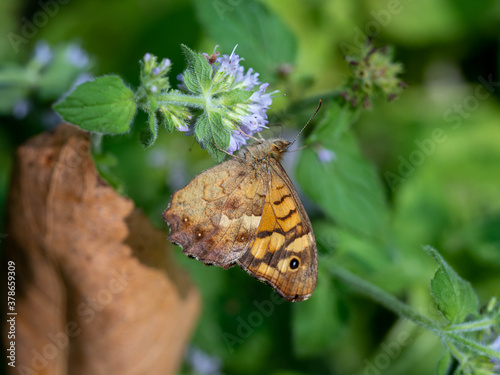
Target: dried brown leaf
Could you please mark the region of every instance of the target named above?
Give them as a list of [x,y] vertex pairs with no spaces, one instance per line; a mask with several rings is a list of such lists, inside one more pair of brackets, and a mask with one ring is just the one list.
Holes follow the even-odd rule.
[[173,374],[178,369],[184,349],[199,313],[201,297],[184,272],[173,261],[165,233],[154,228],[129,199],[120,196],[99,177],[89,153],[90,144],[87,134],[70,125],[61,125],[55,131],[35,137],[18,149],[11,184],[8,212],[8,235],[4,261],[13,260],[16,266],[16,367],[13,373],[42,374]]

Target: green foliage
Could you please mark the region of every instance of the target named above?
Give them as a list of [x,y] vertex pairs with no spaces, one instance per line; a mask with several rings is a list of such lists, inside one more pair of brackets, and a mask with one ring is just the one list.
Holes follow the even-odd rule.
[[[212,165],[207,151],[220,162],[235,128],[238,105],[249,101],[254,91],[230,85],[229,79],[216,79],[214,68],[199,51],[230,53],[236,44],[245,69],[253,68],[262,82],[270,82],[269,91],[280,90],[268,112],[270,129],[263,132],[264,139],[278,134],[273,124],[282,124],[284,138],[293,139],[321,98],[324,106],[299,139],[308,146],[299,152],[287,152],[284,165],[297,187],[313,225],[320,256],[320,281],[311,299],[293,305],[274,298],[276,294],[235,267],[229,271],[205,266],[178,253],[178,262],[187,268],[201,291],[204,309],[190,345],[204,352],[215,364],[214,373],[237,374],[269,373],[324,374],[499,374],[500,305],[493,296],[498,295],[500,256],[500,174],[498,80],[498,5],[492,0],[477,3],[446,0],[411,2],[350,1],[321,2],[240,0],[148,2],[138,11],[136,1],[122,0],[119,13],[113,5],[92,1],[64,5],[34,37],[25,38],[20,20],[31,20],[39,5],[8,1],[0,5],[0,27],[7,36],[14,32],[26,41],[13,47],[10,36],[0,42],[0,162],[10,167],[0,170],[0,207],[5,205],[13,151],[23,140],[54,125],[45,123],[54,100],[81,82],[82,73],[117,74],[123,77],[106,106],[111,112],[85,106],[75,118],[109,134],[108,125],[122,134],[109,138],[93,132],[101,147],[93,156],[102,176],[145,211],[156,224],[167,230],[160,218],[172,191],[185,185],[190,178]],[[66,58],[69,39],[77,39],[97,57],[79,67]],[[49,62],[30,55],[37,38],[50,41],[52,56]],[[147,62],[141,57],[149,51],[172,60],[156,75],[153,71],[165,62],[151,55]],[[180,374],[193,374],[201,370],[188,358]],[[175,76],[181,72],[187,90],[177,87]],[[435,260],[420,248],[429,243],[440,252],[427,248]],[[89,102],[98,102],[95,95],[84,95]],[[249,325],[259,313],[262,323]],[[383,178],[391,174],[397,178],[392,183]],[[401,77],[409,86],[402,93]],[[28,107],[25,117],[17,110]],[[129,124],[137,107],[134,126]],[[237,340],[229,347],[226,337]],[[296,156],[297,164],[285,165]],[[251,333],[243,332],[246,323]]]
[[450,352],[446,351],[439,361],[438,364],[436,371],[436,375],[448,375],[452,367],[453,362],[453,358]]
[[436,302],[438,308],[450,323],[454,324],[463,322],[468,315],[476,313],[478,309],[478,299],[470,283],[461,278],[446,262],[438,252],[429,246],[424,249],[432,255],[438,264],[438,268],[431,282],[431,288],[432,294]]
[[219,162],[225,157],[225,154],[218,149],[225,149],[229,143],[229,133],[225,131],[219,124],[221,124],[221,116],[216,113],[211,114],[203,114],[198,118],[195,129],[195,135],[198,141],[203,143],[206,150]]
[[[58,100],[61,96],[75,81],[84,69],[91,67],[91,59],[86,63],[87,57],[78,55],[81,54],[79,45],[68,44],[67,46],[60,46],[54,49],[53,55],[51,60],[40,76],[39,87],[39,95],[42,100],[53,101]],[[71,64],[68,62],[70,54],[77,55],[71,58],[74,60],[81,59]]]
[[63,117],[67,121],[74,124],[78,124],[83,130],[93,131],[108,134],[117,134],[127,132],[136,111],[136,107],[133,97],[133,92],[124,85],[122,79],[116,76],[105,76],[99,78],[94,81],[85,83],[77,87],[73,92],[58,103],[54,107]]
[[361,155],[354,136],[349,128],[356,119],[356,112],[351,111],[347,106],[342,106],[334,103],[324,115],[322,120],[308,138],[308,142],[315,146],[321,146],[334,152],[334,159],[328,162],[321,162],[316,152],[311,148],[305,150],[301,154],[297,168],[297,178],[307,195],[320,206],[324,209],[326,215],[342,227],[365,236],[382,241],[387,237],[388,224],[387,209],[382,186],[372,165]]
[[[403,72],[403,68],[401,64],[393,61],[393,55],[392,50],[389,51],[387,47],[381,48],[377,48],[372,45],[371,41],[367,41],[360,49],[358,53],[346,55],[345,57],[349,64],[351,71],[345,90],[342,94],[346,101],[354,107],[361,105],[365,108],[369,108],[371,104],[370,98],[374,98],[381,94],[391,101],[395,99],[407,85],[397,76]],[[351,53],[351,51],[344,51],[344,53]]]
[[61,43],[50,49],[46,43],[40,42],[36,47],[33,55],[26,65],[22,65],[13,63],[1,65],[0,72],[0,114],[6,115],[12,112],[16,104],[23,100],[27,100],[31,97],[35,97],[41,102],[54,101],[64,94],[81,75],[89,70],[92,65],[92,59],[76,43]]
[[[261,74],[261,80],[268,82],[276,78],[276,74],[281,65],[295,62],[297,44],[294,36],[290,30],[280,18],[261,3],[255,0],[235,1],[217,0],[212,2],[200,0],[195,0],[198,15],[203,25],[217,43],[226,48],[238,45],[238,50],[255,70]],[[241,43],[244,39],[245,43]]]
[[342,327],[342,322],[339,315],[338,301],[336,296],[336,292],[330,278],[322,272],[319,273],[318,285],[315,291],[315,298],[311,298],[311,302],[294,306],[292,319],[293,337],[293,347],[298,356],[305,357],[309,357],[327,352],[331,347],[334,341],[332,339],[339,337]]
[[34,73],[25,70],[24,68],[16,66],[10,66],[0,70],[0,96],[3,100],[0,100],[0,113],[7,114],[11,112],[17,102],[18,102],[27,96],[34,82],[37,78]]
[[194,52],[186,46],[182,44],[182,48],[188,62],[188,67],[184,73],[184,76],[186,76],[185,83],[189,90],[190,91],[196,94],[201,94],[206,92],[211,87],[212,81],[212,69],[207,60],[207,59],[200,54]]
[[[235,131],[247,138],[265,126],[266,112],[271,101],[270,94],[262,93],[267,86],[257,81],[258,73],[253,73],[250,69],[245,75],[243,67],[239,65],[239,58],[233,53],[217,59],[218,53],[214,53],[213,59],[204,54],[192,51],[188,46],[181,45],[187,61],[187,67],[182,76],[181,90],[173,89],[168,78],[172,62],[166,58],[159,62],[157,57],[149,53],[145,54],[141,62],[140,85],[135,93],[124,86],[123,82],[104,77],[81,85],[54,106],[64,120],[79,126],[85,130],[109,134],[127,133],[137,108],[143,110],[148,116],[147,127],[143,126],[139,136],[140,142],[147,148],[157,141],[160,123],[169,131],[177,130],[187,132],[194,129],[197,140],[218,163],[226,156],[227,150],[233,152],[241,147],[244,142],[234,141],[231,150],[229,146]],[[249,117],[255,120],[250,122]]]

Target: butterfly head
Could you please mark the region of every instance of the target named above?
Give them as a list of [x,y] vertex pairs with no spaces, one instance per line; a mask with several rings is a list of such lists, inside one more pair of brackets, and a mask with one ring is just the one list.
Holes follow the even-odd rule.
[[290,142],[284,139],[274,139],[276,140],[272,140],[269,149],[269,156],[279,161],[280,161],[283,155],[291,144]]

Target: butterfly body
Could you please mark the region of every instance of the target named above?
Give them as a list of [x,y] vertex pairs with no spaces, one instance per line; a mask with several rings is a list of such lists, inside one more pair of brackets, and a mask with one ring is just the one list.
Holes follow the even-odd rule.
[[170,205],[163,215],[170,227],[169,240],[181,246],[184,253],[207,264],[228,268],[237,264],[251,275],[273,287],[280,296],[289,301],[299,301],[309,298],[315,287],[317,279],[317,253],[316,244],[310,221],[290,180],[280,163],[289,142],[283,139],[276,139],[253,144],[242,150],[239,155],[212,168],[195,177],[186,187],[174,193]]

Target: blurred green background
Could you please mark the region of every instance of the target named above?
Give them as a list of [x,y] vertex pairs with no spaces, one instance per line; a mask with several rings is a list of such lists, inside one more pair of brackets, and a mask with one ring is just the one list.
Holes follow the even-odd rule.
[[[333,193],[323,200],[320,191],[306,182],[312,177],[319,181],[325,173],[313,166],[313,147],[307,148],[299,158],[296,176],[317,237],[321,264],[338,263],[394,294],[423,313],[439,319],[428,290],[435,265],[421,247],[427,243],[438,249],[459,274],[473,284],[482,304],[500,291],[500,65],[500,2],[492,0],[474,2],[463,0],[341,0],[321,1],[274,0],[258,2],[239,0],[192,1],[128,0],[91,0],[51,1],[52,11],[44,10],[45,1],[3,0],[0,4],[0,66],[26,65],[38,40],[45,40],[51,45],[77,41],[93,60],[92,75],[119,74],[132,87],[138,84],[139,61],[146,52],[173,60],[172,83],[185,66],[179,44],[210,53],[218,43],[220,52],[229,54],[237,43],[246,68],[253,67],[272,90],[278,89],[287,97],[276,97],[269,113],[271,123],[283,124],[283,135],[291,140],[313,111],[319,98],[328,98],[340,88],[349,71],[341,50],[347,46],[358,46],[363,34],[375,34],[374,45],[393,45],[396,60],[404,65],[403,79],[410,86],[396,101],[374,100],[373,109],[363,111],[348,136],[325,144],[337,154],[325,177]],[[204,309],[181,372],[185,374],[308,374],[431,374],[442,352],[438,338],[393,315],[376,304],[351,292],[321,267],[318,288],[310,300],[295,304],[278,302],[271,290],[236,268],[226,271],[188,259],[177,252],[178,258],[202,289]],[[131,134],[104,139],[104,149],[114,154],[118,164],[109,170],[122,182],[123,193],[131,197],[166,234],[168,230],[160,215],[167,206],[172,191],[185,185],[194,176],[214,163],[190,136],[160,132],[158,143],[145,151],[134,136],[147,118],[138,114]],[[0,206],[4,209],[14,150],[20,143],[52,126],[45,119],[55,98],[42,95],[34,88],[28,92],[32,110],[22,119],[5,110],[0,116]],[[339,115],[325,108],[306,133],[314,137],[314,126],[321,121],[336,121]],[[51,13],[29,38],[22,27],[40,17],[40,12]],[[293,178],[299,153],[292,153],[284,165]],[[281,126],[271,129],[267,135],[281,135]],[[24,38],[13,45],[13,33]]]

